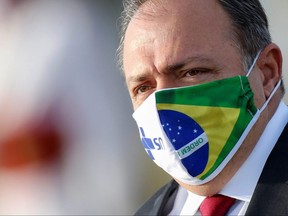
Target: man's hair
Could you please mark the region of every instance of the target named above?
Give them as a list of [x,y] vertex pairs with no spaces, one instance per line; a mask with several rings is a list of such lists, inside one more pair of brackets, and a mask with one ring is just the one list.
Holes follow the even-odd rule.
[[[271,37],[268,28],[268,21],[266,15],[262,6],[259,0],[217,0],[218,2],[227,13],[231,19],[232,26],[231,33],[231,38],[235,44],[240,50],[243,57],[243,61],[246,71],[252,63],[257,53],[261,50],[266,46],[271,43]],[[117,51],[118,61],[120,68],[123,69],[123,45],[126,31],[129,24],[132,18],[139,9],[145,2],[150,0],[123,0],[124,9],[120,18],[121,23],[120,38],[120,44]]]
[[259,0],[217,0],[230,17],[232,22],[232,38],[236,44],[238,44],[241,51],[246,69],[251,65],[258,52],[264,48],[271,43],[271,38],[268,27],[268,22],[267,17],[263,8]]
[[[242,55],[244,69],[247,70],[252,64],[254,59],[260,51],[272,42],[271,37],[269,30],[268,20],[264,10],[259,0],[217,0],[220,5],[228,15],[231,19],[232,27],[230,30],[231,38],[235,45],[235,46],[239,48]],[[123,0],[124,9],[121,15],[120,20],[120,43],[117,51],[118,63],[122,71],[123,69],[123,50],[125,35],[128,26],[131,20],[135,14],[143,4],[150,0]],[[282,95],[285,91],[283,80],[282,79],[281,85]]]

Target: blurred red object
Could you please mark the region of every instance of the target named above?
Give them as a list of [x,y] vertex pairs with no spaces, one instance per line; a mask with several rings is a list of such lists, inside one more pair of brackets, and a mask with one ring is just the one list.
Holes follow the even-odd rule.
[[41,124],[28,124],[12,134],[0,143],[0,167],[3,168],[15,169],[20,168],[27,165],[36,163],[41,164],[45,164],[58,162],[60,160],[63,146],[63,138],[56,125],[51,122],[51,119],[41,122]]

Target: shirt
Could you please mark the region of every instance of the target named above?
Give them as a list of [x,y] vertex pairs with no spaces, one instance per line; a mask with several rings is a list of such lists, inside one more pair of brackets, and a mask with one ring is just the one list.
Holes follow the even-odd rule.
[[[281,102],[278,107],[275,113],[267,125],[259,140],[250,155],[240,168],[220,192],[220,194],[236,198],[237,199],[234,205],[229,210],[228,215],[244,215],[247,209],[253,193],[266,161],[282,132],[288,120],[288,109],[284,102]],[[199,208],[205,197],[197,195],[180,186],[176,196],[173,208],[169,215],[200,215]]]

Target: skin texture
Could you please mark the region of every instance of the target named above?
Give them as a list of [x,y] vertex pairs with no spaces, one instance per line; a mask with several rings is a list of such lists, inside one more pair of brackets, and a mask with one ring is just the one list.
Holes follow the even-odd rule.
[[[241,53],[231,38],[232,25],[229,17],[216,0],[207,0],[203,1],[195,0],[166,0],[159,2],[150,0],[142,5],[129,24],[125,35],[123,57],[124,74],[134,109],[137,109],[150,94],[157,90],[174,87],[190,86],[237,75],[244,75],[248,72],[244,70]],[[197,186],[190,185],[177,181],[185,188],[199,195],[209,196],[219,192],[232,177],[251,153],[266,125],[275,111],[281,99],[281,92],[278,90],[237,152],[220,174],[208,183]],[[280,49],[274,44],[270,44],[262,51],[249,79],[254,95],[255,104],[259,109],[269,96],[277,83],[281,78],[282,59]]]

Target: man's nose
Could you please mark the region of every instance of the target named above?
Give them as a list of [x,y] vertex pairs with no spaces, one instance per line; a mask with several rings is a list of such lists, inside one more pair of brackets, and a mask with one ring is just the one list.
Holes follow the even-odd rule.
[[156,90],[160,90],[164,89],[177,87],[177,86],[174,81],[169,79],[164,78],[162,79],[157,80],[157,85]]

